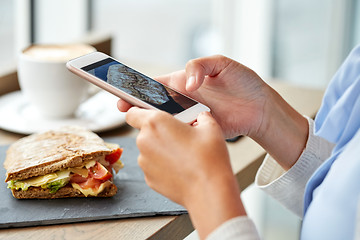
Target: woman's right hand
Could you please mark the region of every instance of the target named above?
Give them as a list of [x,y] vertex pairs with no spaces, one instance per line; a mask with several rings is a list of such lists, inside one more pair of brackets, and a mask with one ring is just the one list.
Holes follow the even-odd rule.
[[[266,100],[266,90],[268,87],[258,75],[254,71],[235,61],[223,56],[217,55],[215,56],[205,57],[192,60],[187,63],[185,70],[180,71],[164,76],[155,79],[183,93],[204,104],[210,108],[212,114],[220,125],[226,138],[234,137],[240,135],[252,135],[257,134],[264,117],[263,111]],[[118,104],[119,110],[126,111],[132,106],[121,99]]]
[[[308,120],[296,111],[274,90],[263,81],[255,72],[243,65],[233,60],[223,56],[217,55],[215,56],[205,57],[192,60],[187,63],[185,70],[180,71],[164,76],[155,79],[187,95],[209,107],[213,116],[219,124],[221,128],[225,138],[241,135],[249,136],[262,146],[270,155],[275,158],[284,169],[288,169],[295,163],[305,147],[308,134]],[[132,106],[120,99],[118,105],[119,111],[126,111]]]

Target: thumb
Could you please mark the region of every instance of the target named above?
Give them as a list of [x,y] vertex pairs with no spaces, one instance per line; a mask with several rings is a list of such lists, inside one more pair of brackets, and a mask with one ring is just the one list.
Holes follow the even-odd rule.
[[189,61],[186,65],[186,91],[190,92],[193,91],[197,90],[202,84],[204,80],[207,73],[205,68],[203,64],[203,60],[204,59],[200,58],[198,59],[194,59]]
[[189,61],[186,65],[186,75],[187,79],[186,84],[186,90],[190,92],[190,91],[194,91],[198,89],[202,84],[206,76],[213,77],[217,76],[220,72],[224,70],[233,60],[230,59],[224,56],[216,55],[215,56],[205,57],[194,59]]
[[210,126],[212,128],[215,127],[219,127],[218,123],[216,121],[212,116],[210,112],[203,112],[199,114],[197,120],[196,127],[201,128],[207,128],[207,130]]

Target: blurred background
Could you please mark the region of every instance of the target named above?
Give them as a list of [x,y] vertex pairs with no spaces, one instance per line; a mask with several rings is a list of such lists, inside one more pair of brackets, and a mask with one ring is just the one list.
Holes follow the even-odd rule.
[[[360,0],[182,0],[60,0],[0,0],[0,73],[16,66],[16,55],[22,49],[32,43],[65,43],[77,41],[91,35],[108,35],[113,37],[113,56],[151,76],[163,74],[184,68],[187,61],[193,58],[215,54],[222,54],[232,58],[255,70],[266,81],[286,81],[296,85],[324,89],[341,63],[354,46],[360,43]],[[264,239],[298,239],[301,220],[253,187],[249,187],[243,193],[245,205]],[[196,238],[196,232],[188,238]]]

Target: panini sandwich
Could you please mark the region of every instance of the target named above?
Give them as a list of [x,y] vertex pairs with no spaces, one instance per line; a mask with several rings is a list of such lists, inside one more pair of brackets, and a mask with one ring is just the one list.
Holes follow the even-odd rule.
[[105,143],[99,136],[92,132],[80,127],[63,127],[56,130],[49,131],[35,134],[22,138],[11,145],[7,151],[4,166],[7,171],[5,181],[11,190],[14,197],[20,199],[46,199],[76,197],[110,197],[116,194],[117,188],[113,182],[113,173],[119,171],[123,166],[120,157],[122,153],[122,149],[116,144]]

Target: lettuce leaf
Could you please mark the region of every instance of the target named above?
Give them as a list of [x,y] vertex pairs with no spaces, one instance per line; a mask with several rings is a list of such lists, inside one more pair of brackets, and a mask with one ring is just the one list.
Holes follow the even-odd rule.
[[45,188],[46,188],[50,189],[50,193],[56,193],[59,189],[63,187],[69,182],[69,178],[65,178],[63,179],[57,180],[43,185],[40,187]]
[[[69,181],[70,178],[64,178],[52,182],[41,185],[42,188],[46,188],[50,189],[50,193],[56,193],[60,188],[65,186]],[[28,190],[28,189],[31,185],[25,183],[21,181],[18,181],[12,180],[7,182],[8,185],[7,188],[19,190],[20,189],[24,191]]]
[[31,186],[30,185],[25,183],[21,181],[10,180],[12,181],[8,181],[7,184],[8,184],[7,188],[19,190],[20,189],[25,190],[29,190],[27,189]]

